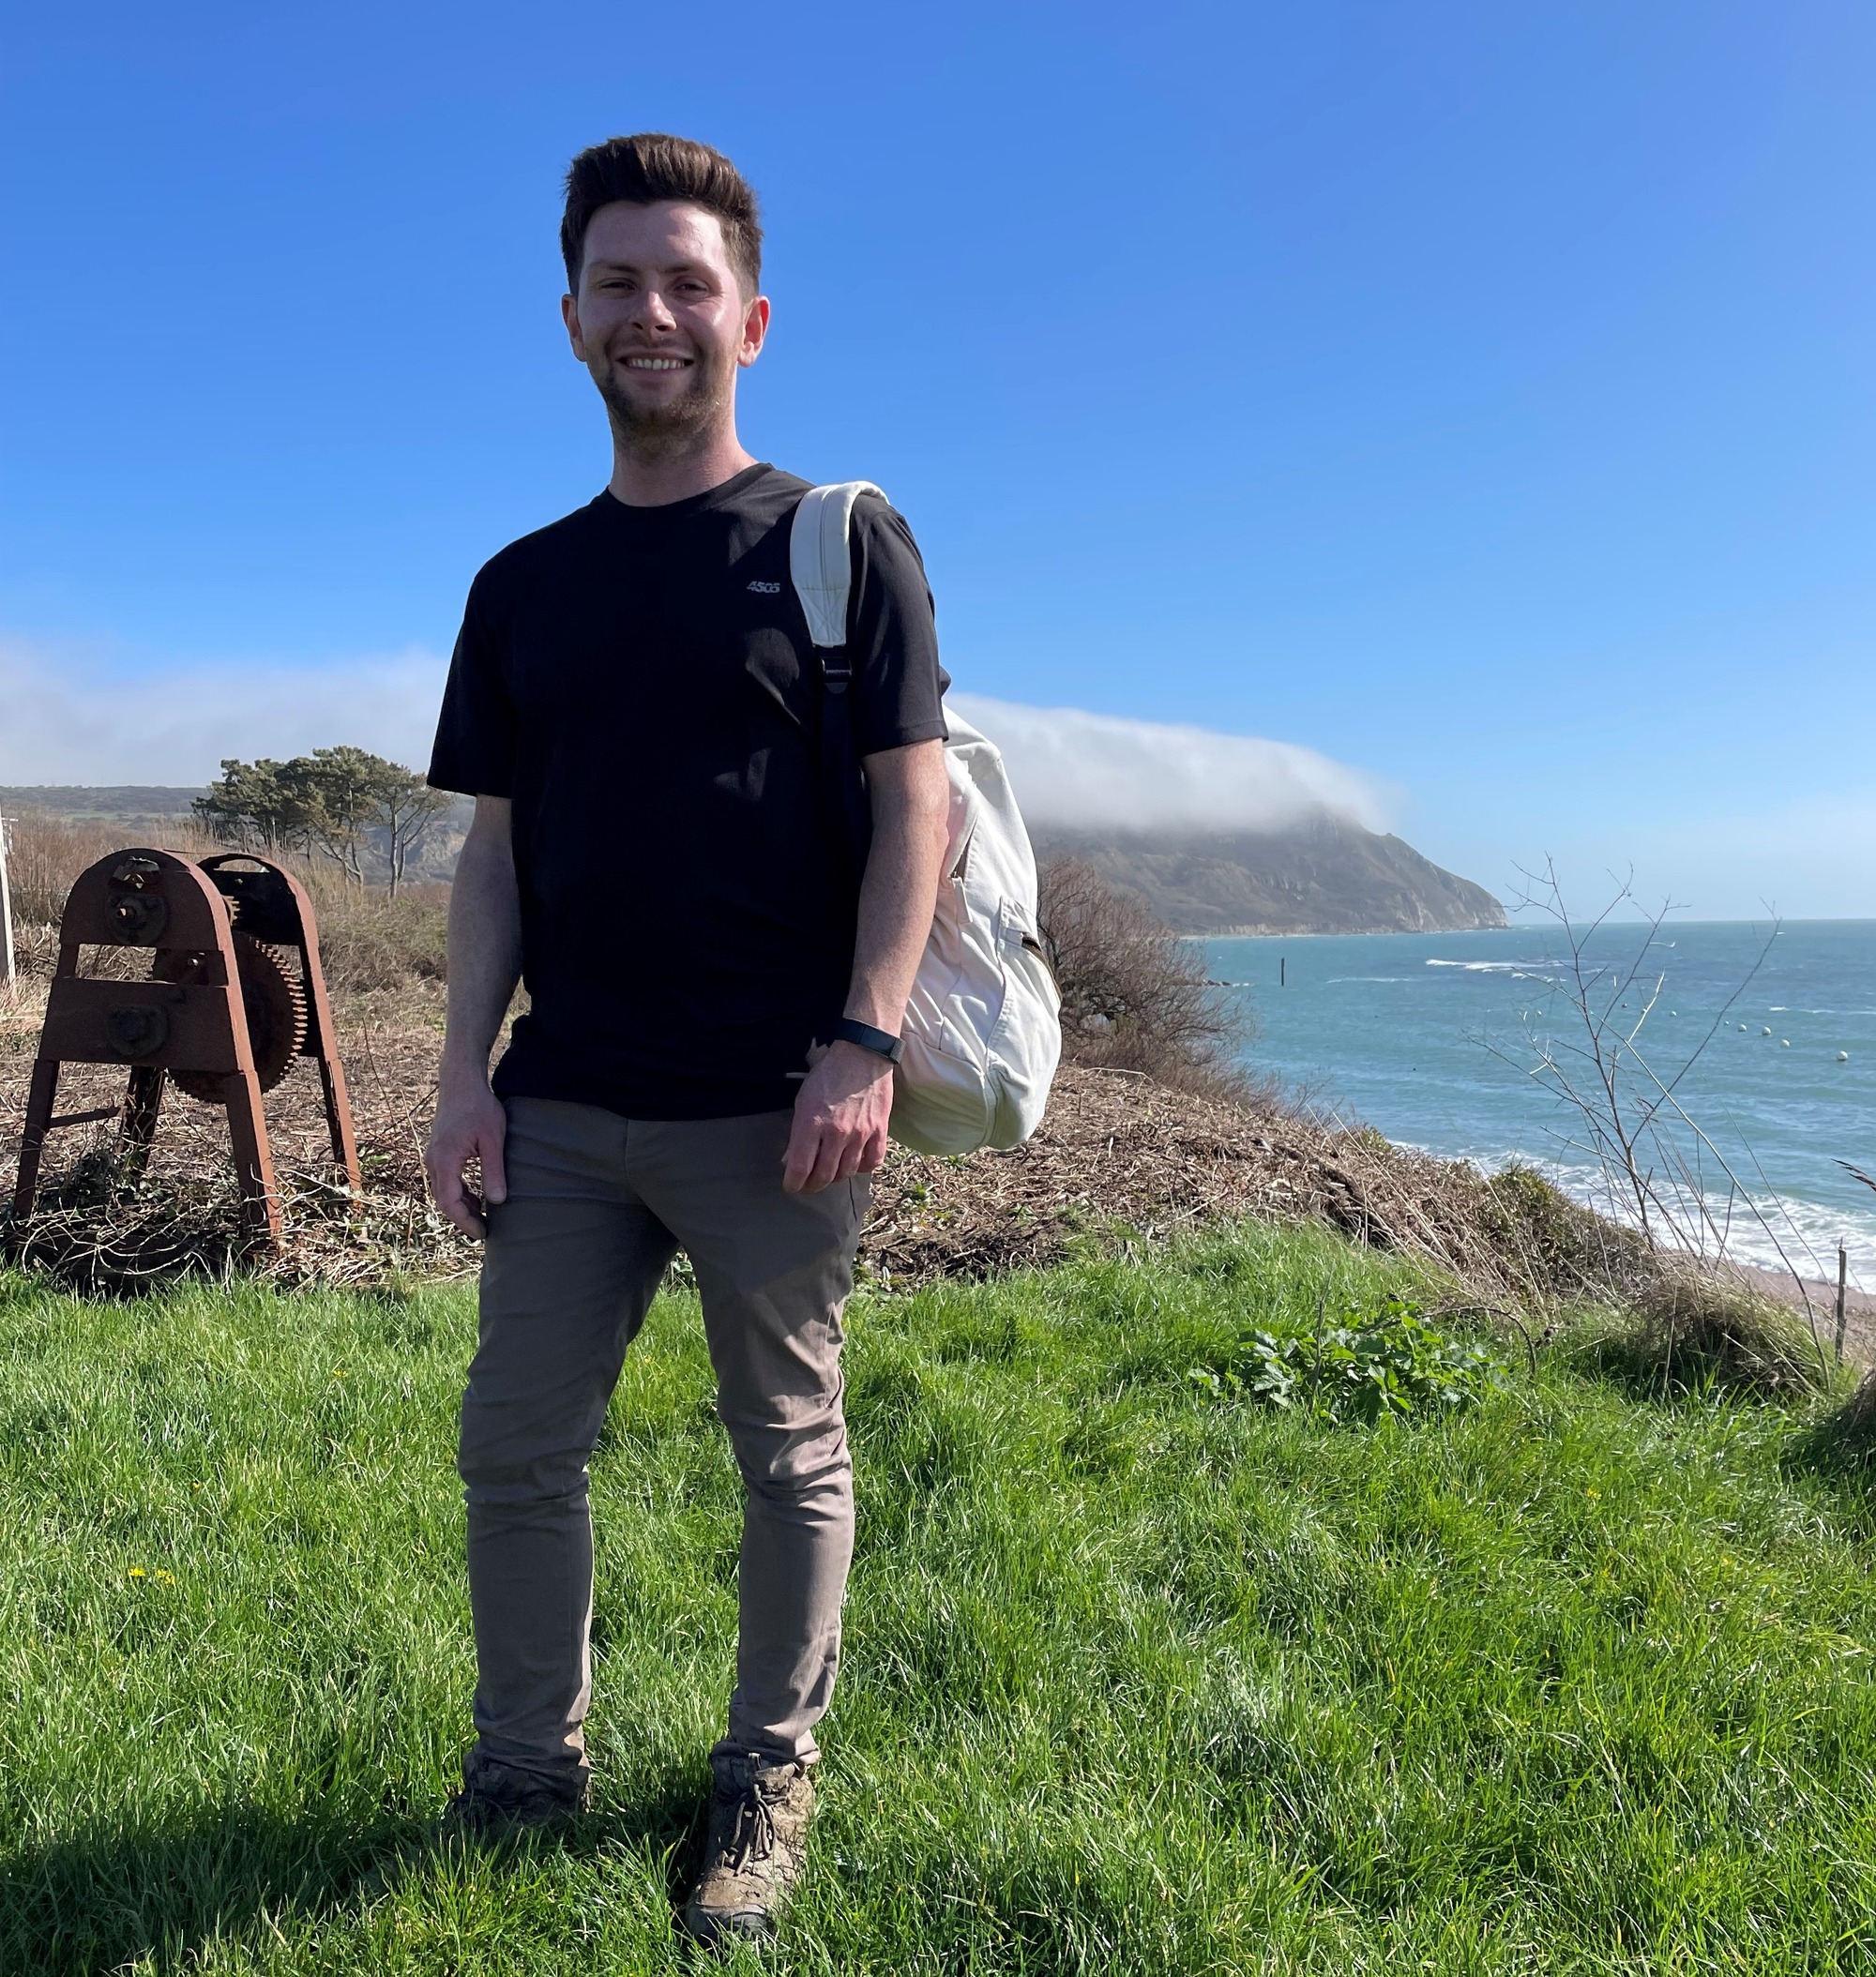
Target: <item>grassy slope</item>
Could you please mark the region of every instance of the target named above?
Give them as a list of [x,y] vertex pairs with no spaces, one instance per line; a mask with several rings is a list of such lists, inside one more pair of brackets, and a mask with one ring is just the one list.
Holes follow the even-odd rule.
[[[1184,1376],[1240,1326],[1403,1283],[1398,1267],[1320,1235],[1253,1229],[1136,1265],[1089,1260],[1043,1276],[855,1305],[849,1369],[864,1512],[814,1877],[778,1963],[796,1970],[1867,1970],[1876,1951],[1876,1720],[1865,1498],[1792,1467],[1793,1421],[1772,1409],[1642,1404],[1554,1368],[1463,1416],[1404,1431],[1330,1429],[1206,1397]],[[83,1305],[0,1279],[0,1969],[552,1972],[676,1969],[669,1923],[730,1662],[736,1492],[690,1307],[667,1298],[629,1363],[595,1470],[601,1531],[597,1819],[570,1849],[489,1859],[431,1855],[419,1839],[462,1743],[471,1667],[449,1445],[473,1313],[461,1290],[342,1299],[193,1290],[132,1306]]]

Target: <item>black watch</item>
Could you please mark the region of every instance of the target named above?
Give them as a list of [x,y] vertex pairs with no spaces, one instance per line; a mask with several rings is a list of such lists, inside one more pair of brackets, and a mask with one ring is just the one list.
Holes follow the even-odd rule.
[[833,1040],[844,1041],[885,1058],[894,1064],[900,1064],[903,1058],[904,1047],[901,1038],[867,1023],[842,1017],[833,1028]]

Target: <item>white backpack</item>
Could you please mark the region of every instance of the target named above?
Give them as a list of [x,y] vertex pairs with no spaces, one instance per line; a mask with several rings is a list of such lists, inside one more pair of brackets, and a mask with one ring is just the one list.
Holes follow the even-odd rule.
[[[896,1068],[891,1136],[915,1151],[946,1155],[1021,1144],[1040,1124],[1060,1051],[1059,996],[1036,934],[1036,864],[997,747],[956,716],[948,714],[946,756],[951,789],[949,841],[930,933],[904,1014],[902,1063]],[[824,775],[845,777],[848,807],[859,803],[859,769],[850,738],[845,695],[853,673],[843,656],[852,580],[851,516],[859,495],[883,492],[868,482],[813,488],[803,499],[793,522],[790,570],[822,662]]]

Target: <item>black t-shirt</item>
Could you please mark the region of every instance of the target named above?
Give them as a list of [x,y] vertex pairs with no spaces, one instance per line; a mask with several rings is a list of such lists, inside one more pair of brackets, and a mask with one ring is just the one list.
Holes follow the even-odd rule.
[[[496,1093],[588,1102],[640,1119],[710,1118],[791,1106],[810,1043],[840,1017],[850,982],[857,901],[851,857],[837,839],[819,762],[820,666],[789,571],[790,521],[808,483],[761,463],[702,495],[658,507],[627,506],[606,491],[582,509],[504,549],[476,577],[452,662],[428,780],[439,789],[511,798],[526,987],[532,1003],[494,1076]],[[854,741],[858,755],[945,736],[942,672],[922,561],[904,521],[874,496],[854,511],[855,579],[849,623]]]

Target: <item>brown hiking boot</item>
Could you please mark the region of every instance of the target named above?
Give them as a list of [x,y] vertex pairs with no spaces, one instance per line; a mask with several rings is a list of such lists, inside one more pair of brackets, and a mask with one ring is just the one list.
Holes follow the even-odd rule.
[[490,1842],[571,1825],[588,1807],[589,1786],[584,1778],[562,1788],[533,1773],[506,1765],[473,1749],[463,1760],[463,1787],[449,1802],[434,1831],[440,1841]]
[[814,1805],[815,1787],[808,1767],[798,1761],[774,1759],[759,1754],[712,1753],[714,1785],[704,1870],[681,1914],[681,1926],[693,1939],[705,1944],[726,1939],[764,1939],[774,1934],[775,1921],[803,1870],[808,1828]]

